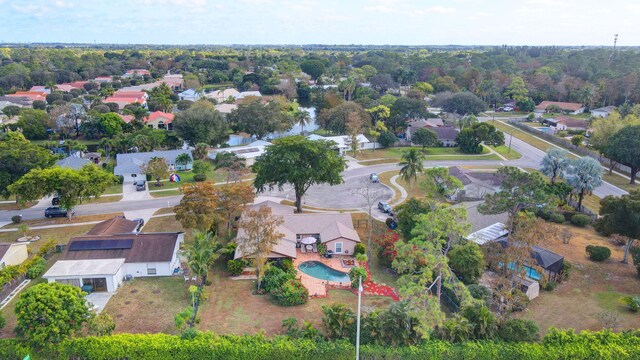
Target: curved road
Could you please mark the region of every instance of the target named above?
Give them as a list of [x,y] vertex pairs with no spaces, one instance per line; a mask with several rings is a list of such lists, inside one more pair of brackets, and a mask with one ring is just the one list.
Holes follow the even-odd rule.
[[[400,169],[398,164],[383,164],[372,166],[354,167],[343,172],[345,183],[337,186],[320,185],[311,187],[303,199],[306,205],[323,208],[350,209],[367,209],[367,203],[363,197],[354,193],[354,189],[358,188],[361,181],[371,173],[379,173]],[[463,166],[467,165],[480,166],[495,166],[506,165],[537,169],[545,153],[523,141],[505,134],[506,145],[511,141],[511,147],[523,155],[521,159],[504,161],[496,160],[460,160],[426,161],[424,165],[428,167],[439,166]],[[76,215],[89,215],[104,214],[127,211],[159,208],[175,206],[179,203],[181,196],[174,196],[152,199],[94,204],[90,203],[76,207]],[[44,218],[44,212],[42,208],[31,208],[15,211],[0,211],[0,222],[9,222],[12,216],[20,214],[26,220]],[[620,196],[628,192],[609,183],[605,182],[593,191],[594,195],[601,197],[609,195]],[[393,192],[383,184],[376,184],[376,193],[375,202],[391,198]],[[286,187],[281,191],[267,191],[264,195],[274,196],[286,199],[295,200],[291,187]]]

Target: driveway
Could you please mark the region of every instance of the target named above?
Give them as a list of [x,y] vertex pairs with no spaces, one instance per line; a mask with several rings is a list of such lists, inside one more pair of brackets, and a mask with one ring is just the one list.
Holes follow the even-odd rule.
[[122,185],[123,191],[123,196],[121,201],[136,201],[152,199],[149,193],[148,182],[145,183],[145,191],[137,191],[136,186],[131,183],[127,182]]

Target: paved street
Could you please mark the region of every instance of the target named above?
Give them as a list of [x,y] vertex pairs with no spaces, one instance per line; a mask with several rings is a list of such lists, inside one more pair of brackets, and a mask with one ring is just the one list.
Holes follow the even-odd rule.
[[[352,166],[343,173],[345,183],[338,186],[331,186],[323,185],[311,187],[303,199],[305,205],[322,208],[349,209],[367,209],[367,203],[363,197],[354,193],[354,189],[361,187],[361,182],[374,172],[379,174],[386,171],[399,170],[398,164],[383,164],[372,166]],[[511,147],[523,155],[521,159],[508,161],[496,160],[458,160],[426,161],[424,166],[496,166],[509,165],[524,168],[539,168],[540,161],[544,156],[544,152],[514,137],[510,140],[510,135],[505,134],[507,146],[511,140]],[[89,203],[76,207],[76,215],[90,215],[143,210],[175,206],[180,200],[180,196],[152,199],[145,199],[96,204]],[[9,221],[13,215],[21,214],[25,220],[43,218],[44,214],[43,208],[34,208],[12,211],[0,211],[0,223]],[[594,194],[599,197],[610,195],[620,196],[628,192],[611,184],[606,183],[594,190]],[[282,192],[277,190],[269,191],[262,195],[270,196],[295,201],[291,187],[285,187]],[[382,184],[376,184],[375,188],[381,200],[389,200],[393,195],[393,191],[389,188]],[[374,213],[378,212],[375,208]]]

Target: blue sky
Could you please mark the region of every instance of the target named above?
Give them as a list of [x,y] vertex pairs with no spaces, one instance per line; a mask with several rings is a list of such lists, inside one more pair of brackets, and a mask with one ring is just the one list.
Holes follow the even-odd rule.
[[0,42],[55,42],[189,44],[368,44],[439,45],[453,44],[470,45],[612,45],[614,33],[620,33],[618,44],[622,46],[639,46],[640,28],[636,23],[640,16],[640,2],[619,0],[452,0],[446,1],[390,0],[89,0],[0,0]]

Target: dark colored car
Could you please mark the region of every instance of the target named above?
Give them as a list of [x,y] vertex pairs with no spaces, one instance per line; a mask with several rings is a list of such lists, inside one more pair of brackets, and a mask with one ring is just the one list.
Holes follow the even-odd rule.
[[[45,209],[45,217],[49,218],[56,217],[67,217],[68,213],[68,210],[66,209],[55,206],[56,207],[49,207]],[[72,210],[71,214],[73,215],[74,211]]]
[[137,187],[138,186],[145,186],[146,182],[145,180],[138,180],[133,183],[133,185]]
[[138,223],[138,225],[135,230],[138,232],[139,232],[144,225],[145,224],[144,219],[140,218],[137,218],[130,220]]
[[385,202],[379,202],[378,204],[378,208],[383,212],[385,213],[392,214],[392,209],[390,205],[389,205]]
[[136,191],[144,191],[146,190],[146,186],[143,184],[139,185],[136,185]]

